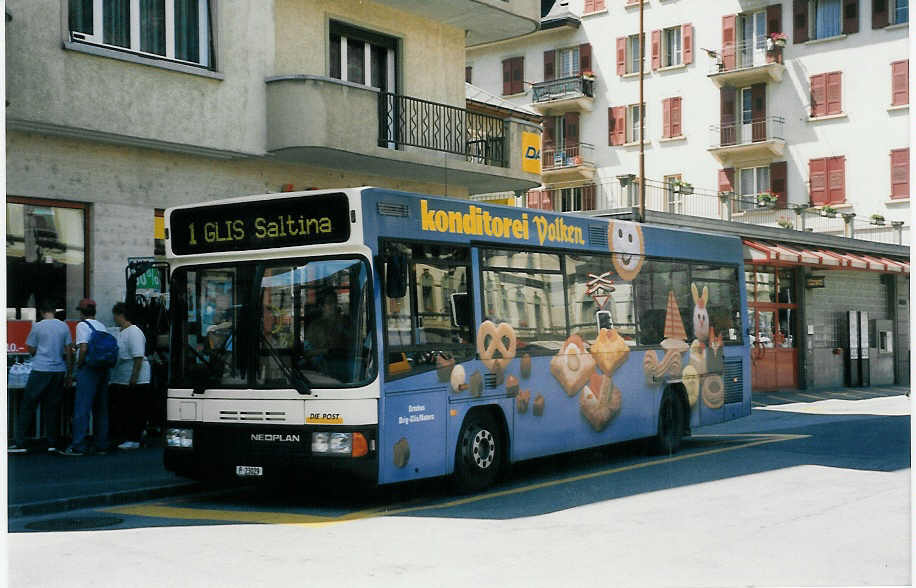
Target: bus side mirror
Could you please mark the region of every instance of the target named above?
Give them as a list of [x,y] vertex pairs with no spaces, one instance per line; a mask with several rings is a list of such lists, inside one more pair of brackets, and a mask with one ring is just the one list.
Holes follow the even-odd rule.
[[451,300],[452,322],[454,327],[467,327],[471,322],[470,309],[468,296],[467,292],[451,293]]
[[387,257],[385,268],[385,293],[388,298],[393,298],[397,299],[402,298],[406,295],[407,291],[408,274],[407,269],[408,265],[407,256],[396,254]]

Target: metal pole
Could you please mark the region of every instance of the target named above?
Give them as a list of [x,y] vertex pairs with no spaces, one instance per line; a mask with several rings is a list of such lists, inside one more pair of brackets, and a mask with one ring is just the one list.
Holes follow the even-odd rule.
[[644,122],[645,118],[644,107],[645,102],[644,97],[644,51],[645,47],[644,38],[644,6],[642,0],[639,0],[639,36],[638,40],[639,54],[639,114],[640,118],[639,149],[640,154],[639,159],[639,222],[645,222],[645,188],[644,143]]

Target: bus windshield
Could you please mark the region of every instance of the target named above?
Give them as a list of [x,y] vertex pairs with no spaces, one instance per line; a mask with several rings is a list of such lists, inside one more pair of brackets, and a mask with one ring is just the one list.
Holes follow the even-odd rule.
[[210,388],[290,388],[293,378],[303,379],[309,387],[326,388],[356,387],[368,383],[375,375],[375,334],[372,325],[368,265],[364,259],[352,257],[314,260],[290,259],[179,268],[174,274],[174,320],[171,380],[174,387]]

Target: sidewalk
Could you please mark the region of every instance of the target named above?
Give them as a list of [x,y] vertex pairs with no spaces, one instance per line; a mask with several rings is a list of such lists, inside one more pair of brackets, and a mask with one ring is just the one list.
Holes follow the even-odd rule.
[[127,503],[193,491],[199,484],[166,471],[163,466],[163,449],[158,446],[125,451],[116,450],[106,455],[71,457],[47,453],[44,449],[26,454],[8,455],[8,518],[53,513],[91,507]]

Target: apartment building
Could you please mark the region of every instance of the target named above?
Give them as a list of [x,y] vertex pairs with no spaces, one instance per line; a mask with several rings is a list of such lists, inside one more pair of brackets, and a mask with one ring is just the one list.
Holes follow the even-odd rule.
[[463,69],[466,45],[492,42],[536,31],[540,14],[537,0],[458,0],[419,2],[408,0],[161,0],[10,0],[6,3],[7,277],[8,319],[33,319],[40,298],[49,298],[71,315],[78,300],[89,295],[98,302],[102,320],[110,324],[109,308],[123,296],[127,258],[161,254],[162,210],[173,205],[250,194],[317,188],[371,185],[465,198],[479,192],[527,190],[540,184],[539,175],[522,170],[521,133],[541,131],[530,121],[468,109]]
[[[753,346],[753,387],[763,389],[909,382],[909,322],[909,52],[907,0],[716,0],[556,0],[544,9],[539,31],[526,35],[467,48],[466,80],[545,116],[541,155],[543,185],[518,200],[522,205],[559,211],[588,211],[624,215],[639,203],[639,161],[641,147],[645,155],[645,200],[648,221],[739,235],[745,240],[748,301]],[[855,322],[848,312],[866,313],[867,322]],[[644,97],[640,105],[640,61],[642,58]],[[857,367],[864,349],[869,367]],[[643,37],[639,35],[640,8],[644,18]]]

